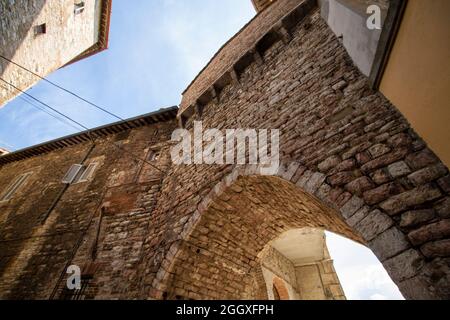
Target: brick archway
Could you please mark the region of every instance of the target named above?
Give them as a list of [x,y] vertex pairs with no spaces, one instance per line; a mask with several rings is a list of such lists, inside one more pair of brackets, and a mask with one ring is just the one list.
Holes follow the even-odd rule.
[[[227,129],[232,128],[277,129],[281,130],[280,151],[282,165],[276,177],[261,177],[257,167],[224,165],[171,166],[154,216],[166,223],[164,236],[151,238],[147,259],[149,272],[145,282],[151,283],[152,297],[183,297],[238,298],[242,285],[215,292],[218,276],[222,285],[228,282],[245,283],[243,275],[255,265],[258,250],[284,228],[296,227],[295,223],[289,224],[298,213],[285,214],[300,199],[307,199],[321,213],[298,220],[297,226],[321,227],[364,243],[376,254],[405,297],[411,299],[450,298],[450,280],[450,177],[448,169],[427,146],[397,109],[381,94],[371,89],[366,78],[356,69],[343,47],[314,7],[302,8],[308,1],[291,12],[296,21],[283,20],[255,42],[236,47],[232,44],[251,33],[251,27],[262,22],[257,19],[218,54],[229,57],[225,62],[216,57],[185,92],[179,116],[181,125],[193,133],[194,121],[203,121],[203,128]],[[226,256],[239,261],[243,248],[222,246],[213,235],[236,224],[237,220],[244,229],[227,240],[227,244],[246,243],[254,235],[267,237],[251,249],[251,259],[244,259],[241,268],[231,268],[223,260],[220,265],[233,271],[226,280],[212,264],[195,257],[205,255],[215,257],[218,249],[228,248]],[[260,214],[260,220],[248,218],[247,224],[242,222],[242,216],[236,215],[224,220],[218,218],[233,211],[248,214],[248,210],[239,210],[226,198],[234,194],[242,194],[246,187],[267,189],[246,198],[245,205],[255,205],[254,211]],[[264,202],[277,202],[277,210],[266,210]],[[183,190],[183,196],[173,201],[173,190]],[[273,211],[284,217],[276,221],[270,220]],[[156,260],[154,251],[163,252]],[[295,7],[295,1],[285,1]],[[210,232],[210,225],[217,229]],[[191,265],[194,269],[183,270]],[[253,202],[260,199],[258,206]]]
[[[152,286],[163,292],[163,298],[176,299],[264,299],[268,296],[260,290],[250,292],[249,288],[259,287],[255,269],[258,264],[258,254],[266,244],[284,232],[293,228],[312,227],[325,229],[367,245],[378,257],[405,297],[413,299],[437,298],[435,284],[429,276],[436,273],[433,265],[428,265],[425,257],[419,250],[412,248],[408,240],[393,219],[378,209],[369,207],[362,199],[340,188],[333,188],[323,179],[313,178],[322,174],[311,172],[296,162],[292,162],[281,166],[276,176],[260,176],[258,166],[243,166],[237,167],[211,190],[198,205],[196,211],[184,225],[184,229],[178,241],[173,243]],[[411,280],[415,282],[415,288],[409,285]]]

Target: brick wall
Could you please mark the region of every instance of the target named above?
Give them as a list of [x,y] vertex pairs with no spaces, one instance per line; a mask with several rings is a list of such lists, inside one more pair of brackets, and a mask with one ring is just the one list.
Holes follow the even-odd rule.
[[[74,15],[74,0],[53,0],[49,1],[41,0],[33,1],[0,1],[0,10],[2,17],[0,24],[0,53],[4,56],[40,75],[45,76],[63,66],[82,53],[97,42],[97,32],[100,9],[96,7],[96,1],[92,0],[85,1],[85,9],[81,14]],[[0,77],[22,90],[26,90],[40,80],[28,72],[0,58]],[[18,91],[1,81],[0,82],[0,107],[13,98],[18,95]],[[34,28],[42,24],[46,24],[46,34],[35,35]]]
[[[280,179],[254,176],[260,172],[253,167],[211,166],[183,166],[171,168],[157,210],[176,232],[155,244],[154,248],[164,252],[165,259],[157,259],[158,268],[152,269],[147,280],[153,297],[238,298],[251,283],[252,270],[258,263],[257,253],[270,241],[286,230],[303,226],[320,227],[360,241],[374,251],[406,298],[445,298],[449,296],[449,223],[448,170],[417,135],[397,109],[379,93],[370,89],[366,78],[359,73],[338,40],[329,29],[316,10],[290,31],[292,39],[284,42],[282,37],[266,50],[257,52],[262,59],[254,58],[240,74],[238,81],[232,81],[191,114],[182,112],[185,126],[192,131],[193,120],[202,120],[204,128],[243,128],[280,129],[282,161],[285,168],[278,175]],[[165,201],[174,192],[182,195],[172,204]],[[268,48],[257,44],[249,49]],[[153,250],[149,250],[149,261],[153,260]],[[315,202],[320,208],[310,209]]]
[[[64,193],[54,209],[48,214],[48,210],[64,186],[60,181],[72,164],[80,163],[91,148],[91,143],[84,143],[28,159],[3,165],[0,170],[0,190],[5,190],[18,174],[33,171],[31,178],[18,191],[10,201],[0,203],[0,298],[32,298],[37,299],[58,298],[67,278],[65,271],[69,265],[76,264],[85,271],[91,265],[96,265],[96,272],[90,286],[90,296],[100,298],[132,298],[138,296],[139,265],[145,239],[151,228],[151,215],[158,194],[163,173],[121,151],[112,144],[121,144],[123,148],[144,160],[150,149],[159,150],[161,155],[152,163],[163,169],[170,163],[167,141],[176,124],[172,121],[131,130],[126,137],[121,133],[97,140],[85,163],[98,162],[93,181],[71,185]],[[59,283],[59,290],[54,291]]]
[[[38,219],[60,188],[60,179],[74,159],[81,159],[89,146],[84,144],[0,167],[0,189],[4,189],[17,172],[34,168],[37,173],[22,191],[23,197],[0,207],[1,236],[0,297],[41,298],[50,296],[67,263],[87,264],[87,270],[97,267],[90,295],[97,298],[152,298],[156,299],[215,298],[225,299],[264,296],[251,290],[261,278],[259,253],[281,234],[294,228],[312,227],[328,230],[367,245],[375,253],[406,298],[449,298],[450,177],[448,170],[417,135],[397,109],[378,92],[372,91],[316,9],[311,12],[302,7],[277,30],[270,29],[258,44],[249,46],[233,67],[236,76],[233,81],[222,83],[214,98],[200,99],[201,105],[190,114],[183,113],[185,126],[192,131],[194,120],[202,120],[205,128],[232,128],[281,129],[281,167],[275,176],[261,176],[258,166],[206,165],[166,166],[161,184],[151,181],[139,183],[142,176],[151,177],[153,173],[141,173],[140,166],[105,144],[100,144],[89,157],[104,157],[104,163],[92,184],[72,186],[42,227]],[[152,128],[134,131],[129,147],[144,156]],[[153,139],[164,142],[175,126],[172,122],[162,134]],[[188,97],[198,105],[197,94],[194,90]],[[219,83],[205,81],[207,87]]]

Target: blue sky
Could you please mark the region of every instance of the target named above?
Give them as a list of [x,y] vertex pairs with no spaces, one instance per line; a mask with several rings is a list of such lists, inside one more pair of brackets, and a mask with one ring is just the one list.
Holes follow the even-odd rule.
[[[104,107],[123,118],[134,116],[179,104],[182,92],[220,47],[235,33],[254,16],[255,12],[249,0],[167,0],[135,1],[115,0],[113,4],[109,50],[59,70],[47,78]],[[349,299],[401,299],[400,293],[372,252],[363,246],[333,234],[328,234],[327,241],[338,274]],[[46,114],[33,108],[21,99],[17,98],[0,110],[0,146],[15,150],[73,133],[75,129],[57,121]],[[98,126],[117,120],[79,101],[75,98],[41,81],[29,93],[77,120],[88,127]]]
[[[102,53],[76,63],[55,72],[47,78],[110,110],[121,117],[126,118],[154,111],[160,108],[179,104],[182,92],[218,49],[247,22],[256,14],[250,1],[234,0],[219,1],[215,0],[171,0],[133,1],[133,5],[123,0],[114,0],[113,5],[109,49]],[[72,127],[57,122],[51,117],[29,105],[21,99],[16,99],[0,110],[0,146],[15,150],[75,132]],[[89,127],[97,126],[117,120],[79,101],[75,98],[41,81],[28,92],[33,95]]]

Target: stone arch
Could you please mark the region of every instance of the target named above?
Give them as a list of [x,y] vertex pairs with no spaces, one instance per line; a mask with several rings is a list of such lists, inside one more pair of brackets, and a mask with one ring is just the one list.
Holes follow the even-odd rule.
[[[179,184],[190,192],[183,199],[182,208],[163,208],[170,192],[160,201],[158,214],[170,216],[174,221],[168,232],[181,229],[172,243],[155,241],[155,246],[164,247],[165,258],[157,267],[157,275],[153,279],[153,287],[159,292],[167,292],[168,297],[216,297],[212,282],[204,293],[201,286],[192,285],[185,279],[186,288],[179,287],[181,267],[191,240],[201,236],[196,233],[209,228],[203,225],[217,210],[218,204],[228,203],[220,198],[237,187],[243,188],[238,180],[263,184],[269,180],[269,185],[295,186],[307,198],[316,205],[328,209],[321,211],[339,218],[339,224],[316,223],[318,227],[332,225],[331,231],[364,243],[376,254],[406,298],[435,298],[448,299],[450,295],[450,177],[448,169],[432,152],[395,107],[380,93],[372,90],[367,80],[355,67],[339,41],[320,17],[320,12],[313,6],[306,10],[300,5],[288,15],[297,19],[288,23],[288,33],[271,27],[267,34],[255,43],[243,45],[238,53],[235,46],[228,44],[223,48],[241,58],[222,66],[222,59],[213,59],[221,68],[206,68],[184,94],[179,115],[181,125],[192,132],[194,121],[203,121],[204,128],[233,129],[238,128],[281,129],[280,156],[283,164],[275,177],[260,177],[258,168],[253,166],[189,166],[181,168],[172,167],[167,180],[174,190]],[[215,83],[211,70],[221,71]],[[205,248],[196,248],[189,258],[193,257]],[[221,228],[234,224],[232,219],[223,223]],[[209,236],[204,236],[197,240],[207,243]],[[278,229],[275,221],[268,229]],[[234,297],[231,288],[225,296]],[[274,188],[268,198],[278,194]],[[289,37],[273,37],[274,34],[283,34]],[[295,6],[296,1],[282,1]],[[245,36],[237,35],[235,39],[240,40]],[[251,267],[254,261],[250,259],[247,264]],[[283,205],[290,206],[290,198]],[[250,204],[257,196],[248,200]]]
[[[169,266],[160,275],[154,285],[165,291],[168,299],[181,298],[190,298],[235,299],[265,297],[260,291],[256,296],[247,290],[252,287],[253,277],[247,277],[258,264],[258,254],[266,244],[282,233],[292,228],[311,227],[326,229],[364,244],[373,250],[403,294],[409,298],[430,298],[430,282],[418,282],[423,285],[415,291],[401,285],[406,273],[423,276],[420,272],[423,268],[424,262],[420,252],[410,248],[404,235],[384,213],[373,210],[357,197],[342,189],[334,192],[341,195],[336,199],[327,197],[318,190],[331,188],[324,179],[318,179],[319,173],[308,173],[307,169],[295,162],[282,165],[276,176],[262,176],[257,174],[259,170],[258,166],[247,166],[237,167],[213,188],[198,206],[197,210],[186,224],[180,241],[170,250],[175,253],[167,257],[163,265]],[[402,264],[407,270],[400,270],[393,259],[398,255],[412,257],[411,265]],[[367,223],[360,223],[367,218]]]

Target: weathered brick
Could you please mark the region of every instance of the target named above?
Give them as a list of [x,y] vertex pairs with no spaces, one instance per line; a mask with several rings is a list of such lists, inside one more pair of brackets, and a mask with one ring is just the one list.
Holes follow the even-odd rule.
[[404,133],[400,133],[395,135],[388,140],[389,145],[394,148],[396,148],[404,146],[408,146],[412,143],[412,139],[411,138],[408,134]]
[[443,220],[438,222],[424,226],[416,230],[409,233],[408,236],[411,241],[414,245],[420,245],[426,242],[443,239],[443,238],[450,237],[450,220]]
[[345,171],[350,171],[356,168],[356,164],[354,159],[348,159],[339,163],[332,171],[332,173],[335,173]]
[[366,152],[362,152],[355,155],[356,160],[359,165],[362,165],[370,161],[371,159],[368,153]]
[[417,186],[430,182],[439,178],[446,174],[448,171],[446,167],[442,164],[441,163],[436,165],[430,166],[415,172],[409,175],[408,178],[415,186]]
[[328,177],[327,180],[328,183],[333,186],[339,186],[344,185],[350,182],[356,178],[357,178],[357,173],[356,173],[352,171],[348,171],[344,172],[340,172]]
[[379,210],[375,210],[366,215],[366,217],[353,227],[361,234],[366,241],[370,241],[372,240],[381,233],[388,229],[394,224],[392,219],[388,216]]
[[322,184],[325,181],[326,177],[324,174],[315,172],[317,173],[315,173],[313,174],[306,184],[304,188],[305,190],[306,191],[312,194],[314,194]]
[[371,189],[374,185],[370,179],[364,176],[354,180],[346,185],[345,188],[348,191],[359,196],[361,196],[364,191]]
[[439,186],[445,191],[445,192],[450,194],[450,175],[447,175],[447,176],[440,179],[438,181]]
[[431,242],[427,243],[421,247],[421,251],[425,256],[429,258],[444,257],[450,257],[450,239],[445,239],[447,240],[443,240]]
[[369,214],[369,207],[365,206],[364,207],[360,209],[354,214],[349,218],[346,221],[349,226],[353,227],[363,219]]
[[401,252],[409,248],[410,245],[404,234],[396,228],[392,226],[392,228],[386,231],[379,235],[373,240],[370,242],[370,246],[375,254],[382,262],[386,260],[395,256]]
[[318,165],[318,169],[322,172],[326,173],[327,172],[331,169],[338,165],[341,161],[341,157],[335,155],[328,158],[322,162]]
[[403,227],[412,227],[416,226],[425,222],[427,222],[435,218],[435,214],[433,210],[431,209],[426,209],[424,210],[419,210],[409,211],[402,214],[401,217],[400,226]]
[[424,265],[424,261],[422,256],[414,249],[410,249],[390,259],[386,260],[383,264],[386,269],[391,277],[396,281],[402,281],[406,279],[411,278],[418,274]]
[[413,206],[422,204],[428,201],[435,200],[441,196],[441,191],[433,185],[429,184],[414,189],[404,193],[394,196],[384,202],[380,204],[380,207],[388,213],[392,215],[396,214]]
[[347,219],[351,217],[358,210],[364,205],[364,201],[360,198],[356,196],[353,196],[350,200],[345,203],[345,204],[340,210],[345,219]]
[[411,168],[414,170],[418,170],[431,165],[435,164],[439,162],[439,159],[428,149],[426,149],[421,151],[414,154],[409,154],[406,158],[406,162],[409,166]]
[[383,184],[392,180],[392,179],[387,170],[388,169],[382,168],[384,169],[380,169],[370,174],[371,179],[377,184],[379,185]]
[[394,178],[396,178],[407,175],[407,174],[411,173],[411,169],[408,166],[404,161],[400,161],[388,166],[388,171],[390,175]]
[[439,216],[443,218],[450,218],[450,197],[447,197],[441,201],[438,202],[435,206],[435,208]]
[[399,148],[401,149],[396,149],[393,151],[380,157],[365,164],[360,169],[364,172],[369,172],[389,165],[402,159],[408,154],[408,150],[404,148]]
[[393,182],[395,183],[388,183],[371,190],[364,192],[364,193],[363,197],[367,204],[371,205],[376,204],[385,200],[403,191],[401,187],[397,183]]
[[376,144],[368,149],[368,151],[372,158],[375,159],[385,154],[390,152],[391,150],[390,148],[383,144]]

